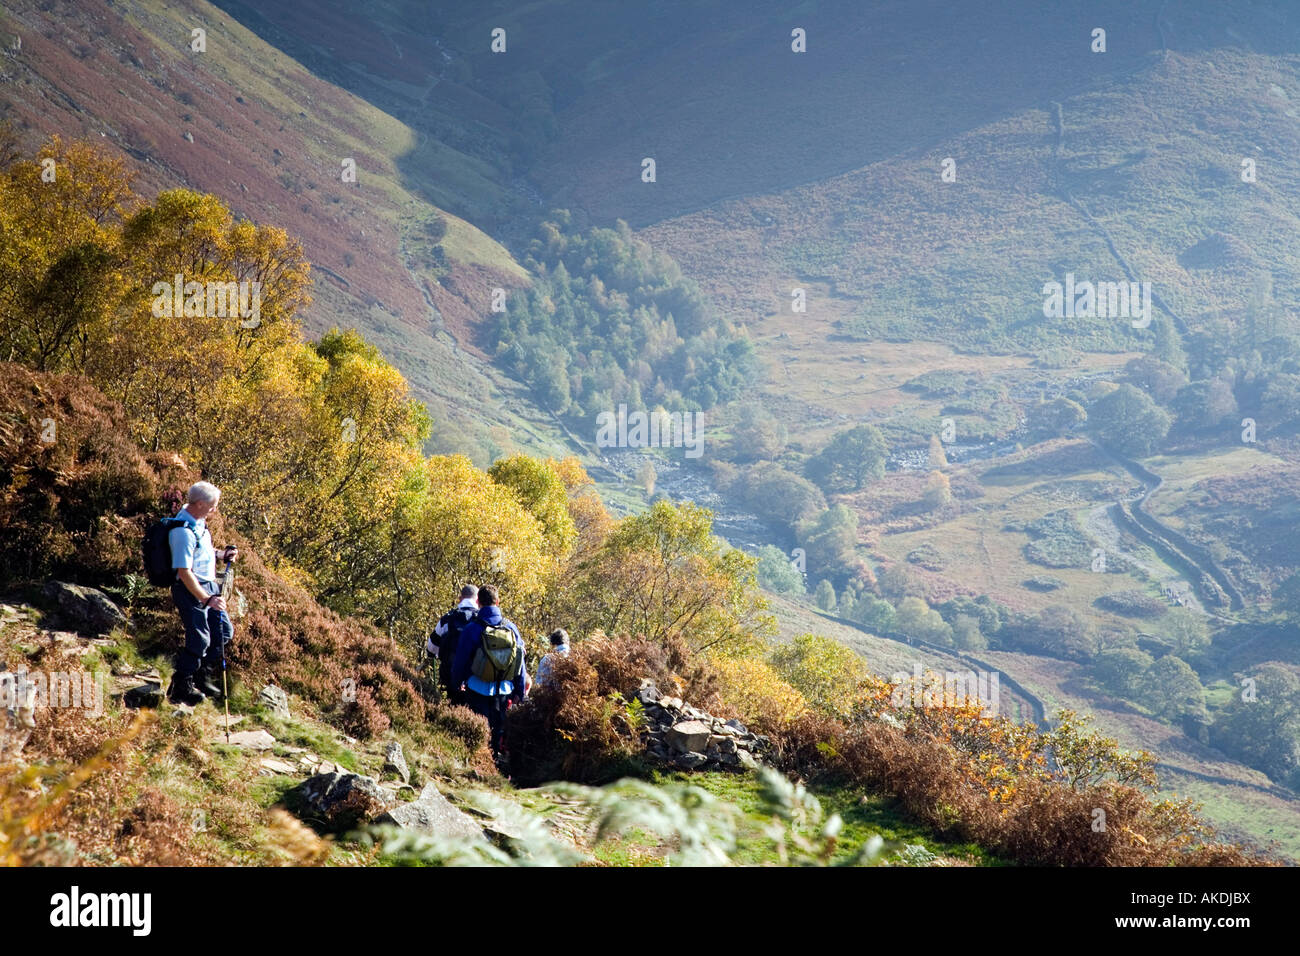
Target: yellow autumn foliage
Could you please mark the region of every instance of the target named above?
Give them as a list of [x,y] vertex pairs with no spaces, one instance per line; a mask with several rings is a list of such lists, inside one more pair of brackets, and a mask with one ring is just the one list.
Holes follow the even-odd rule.
[[718,691],[723,701],[742,715],[742,721],[769,729],[776,729],[789,723],[808,711],[808,703],[802,694],[781,678],[774,668],[763,661],[751,658],[718,658],[712,661],[712,667],[719,679]]

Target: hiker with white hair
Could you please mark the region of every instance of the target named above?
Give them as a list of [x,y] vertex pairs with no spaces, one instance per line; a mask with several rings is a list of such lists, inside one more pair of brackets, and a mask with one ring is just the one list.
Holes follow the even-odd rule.
[[[186,503],[169,523],[168,541],[175,577],[171,587],[171,593],[185,631],[184,645],[177,658],[174,677],[167,693],[168,701],[196,707],[208,696],[220,698],[225,645],[231,640],[233,629],[217,579],[216,554],[205,520],[217,510],[221,491],[210,483],[201,480],[188,489]],[[237,547],[227,546],[222,549],[224,561],[229,564],[238,557]]]
[[454,686],[451,677],[452,664],[455,660],[461,629],[478,615],[478,587],[466,583],[459,591],[459,603],[440,618],[435,630],[428,637],[426,647],[428,653],[439,658],[438,672],[445,699],[454,704],[462,704],[461,693],[458,685]]
[[539,688],[547,683],[551,677],[551,670],[556,658],[568,656],[570,649],[568,632],[563,628],[557,628],[549,636],[550,652],[544,656],[538,666],[534,686]]

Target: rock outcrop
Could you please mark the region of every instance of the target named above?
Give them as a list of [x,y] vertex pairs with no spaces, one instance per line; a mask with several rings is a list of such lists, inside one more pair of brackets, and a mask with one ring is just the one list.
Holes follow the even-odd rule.
[[403,784],[410,784],[410,772],[400,743],[394,741],[386,745],[384,770],[395,774]]
[[258,701],[262,705],[275,716],[283,720],[291,719],[288,695],[284,690],[273,684],[268,684],[260,691]]
[[373,778],[343,771],[318,773],[290,791],[301,806],[299,815],[314,822],[319,822],[334,832],[345,832],[369,821],[389,809],[394,802],[394,793],[383,788]]
[[393,807],[379,816],[375,822],[393,824],[401,828],[432,835],[473,839],[484,839],[483,830],[473,819],[450,803],[441,793],[433,783],[427,783],[416,800]]
[[52,580],[45,584],[41,593],[41,604],[58,622],[83,634],[98,636],[126,626],[127,620],[122,611],[102,592],[94,588]]

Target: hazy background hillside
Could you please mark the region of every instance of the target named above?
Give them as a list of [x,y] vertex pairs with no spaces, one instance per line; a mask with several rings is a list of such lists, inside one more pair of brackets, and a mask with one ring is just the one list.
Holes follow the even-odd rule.
[[[237,215],[278,224],[303,242],[316,275],[307,324],[320,333],[335,325],[359,327],[400,364],[436,416],[447,416],[443,432],[487,436],[493,427],[507,429],[518,444],[546,443],[531,421],[536,413],[486,367],[468,332],[478,320],[487,289],[522,285],[528,278],[504,248],[472,222],[446,211],[506,210],[514,200],[498,170],[480,158],[440,144],[422,156],[423,134],[317,75],[209,3],[107,5],[106,3],[8,3],[0,16],[0,33],[23,37],[22,55],[4,58],[3,105],[29,147],[49,134],[106,141],[131,157],[146,192],[182,185],[219,194]],[[197,27],[208,31],[207,53],[189,51],[190,31]],[[478,396],[471,419],[460,397],[471,380]],[[356,160],[357,182],[341,182],[342,159]],[[461,445],[486,459],[493,452],[469,440]],[[443,209],[423,197],[443,196]]]
[[[1300,545],[1300,16],[1288,2],[884,3],[669,0],[647,8],[587,0],[464,2],[74,2],[11,0],[0,14],[0,110],[29,154],[50,136],[98,141],[128,156],[146,196],[177,185],[217,194],[236,215],[278,225],[300,240],[314,280],[304,328],[357,327],[404,375],[434,417],[426,452],[467,452],[481,468],[513,452],[580,456],[615,514],[640,513],[657,499],[695,500],[715,510],[715,530],[755,555],[785,637],[813,629],[855,647],[883,675],[923,653],[937,664],[986,662],[1023,686],[1007,693],[1007,715],[1038,720],[1059,704],[1090,713],[1119,742],[1157,754],[1166,791],[1195,796],[1231,834],[1300,852]],[[597,449],[596,416],[619,405],[706,415],[706,451],[698,461],[668,449]],[[1151,283],[1151,323],[1137,329],[1125,317],[1045,318],[1043,286],[1078,279]],[[1268,712],[1242,699],[1243,680],[1267,687]],[[207,52],[188,50],[193,28],[207,30]],[[791,52],[792,29],[806,30],[807,53]],[[340,181],[343,160],[355,159],[357,182]],[[506,30],[506,52],[491,51],[493,29]],[[656,181],[642,181],[644,158],[655,159]]]

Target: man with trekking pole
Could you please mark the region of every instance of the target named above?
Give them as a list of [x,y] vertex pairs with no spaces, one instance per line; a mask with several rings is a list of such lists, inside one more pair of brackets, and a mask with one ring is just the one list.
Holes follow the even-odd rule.
[[[175,673],[166,698],[173,703],[197,706],[207,697],[224,697],[225,669],[225,647],[231,638],[233,630],[216,572],[216,554],[205,519],[217,510],[221,491],[213,485],[200,480],[188,489],[185,505],[172,520],[168,536],[175,579],[171,586],[172,597],[185,630],[185,643],[177,658]],[[227,570],[223,580],[229,582],[229,571],[238,554],[236,547],[228,546],[222,551]],[[222,687],[215,682],[219,673]]]

